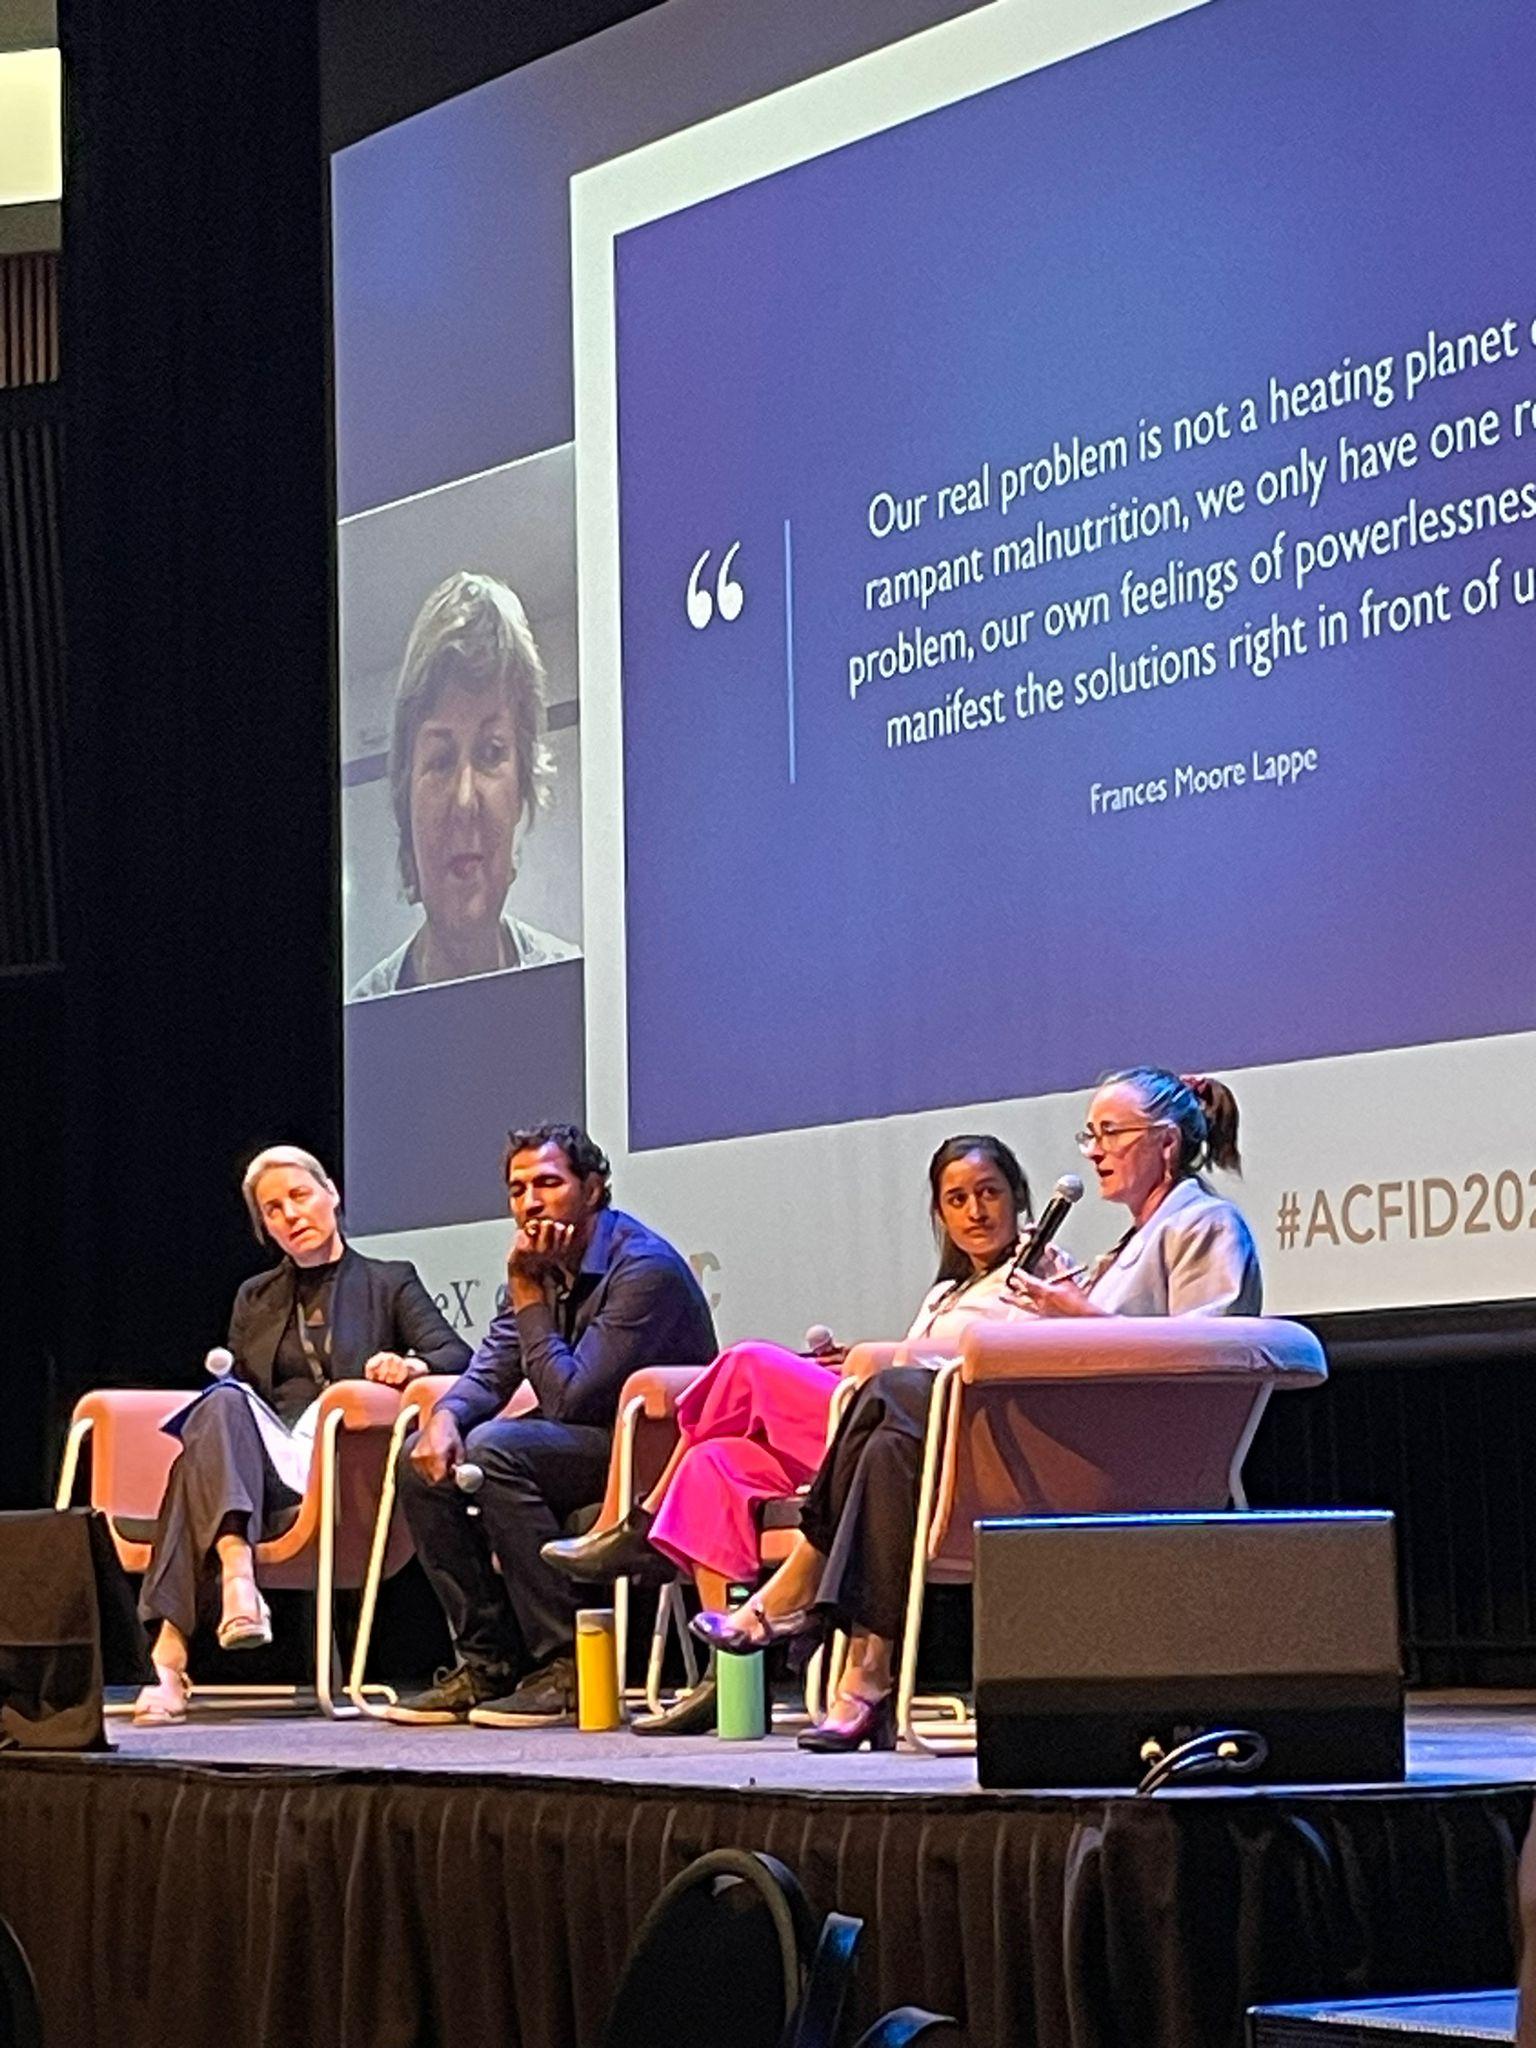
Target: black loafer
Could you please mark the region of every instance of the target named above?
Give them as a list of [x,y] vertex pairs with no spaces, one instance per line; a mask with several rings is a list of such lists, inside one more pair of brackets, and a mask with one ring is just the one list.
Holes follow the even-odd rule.
[[662,1712],[634,1717],[629,1724],[633,1733],[644,1736],[673,1736],[700,1735],[712,1732],[716,1726],[716,1679],[712,1668],[695,1686]]
[[610,1583],[622,1577],[630,1577],[643,1586],[659,1586],[677,1578],[677,1569],[648,1542],[648,1535],[653,1517],[642,1507],[635,1505],[622,1521],[607,1529],[572,1538],[559,1539],[541,1546],[542,1560],[572,1578],[585,1583]]

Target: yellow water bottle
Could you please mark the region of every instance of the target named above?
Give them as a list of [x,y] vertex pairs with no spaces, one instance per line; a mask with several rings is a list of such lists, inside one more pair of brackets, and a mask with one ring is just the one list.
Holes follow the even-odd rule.
[[591,1732],[617,1730],[622,1724],[614,1609],[578,1609],[575,1620],[578,1729]]

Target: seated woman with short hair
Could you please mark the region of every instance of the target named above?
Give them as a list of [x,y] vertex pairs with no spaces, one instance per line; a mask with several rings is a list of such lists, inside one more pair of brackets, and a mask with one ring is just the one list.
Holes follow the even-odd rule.
[[[242,1193],[258,1239],[282,1253],[279,1265],[246,1281],[237,1292],[230,1323],[231,1378],[218,1380],[177,1417],[182,1448],[169,1477],[140,1599],[140,1616],[159,1626],[151,1651],[157,1679],[137,1697],[134,1720],[161,1724],[185,1719],[189,1693],[188,1648],[204,1593],[220,1585],[219,1645],[226,1650],[262,1646],[271,1640],[270,1615],[255,1582],[254,1546],[290,1525],[302,1496],[275,1468],[273,1452],[287,1435],[301,1440],[285,1463],[297,1477],[308,1416],[328,1383],[360,1376],[400,1388],[427,1371],[458,1373],[468,1363],[469,1348],[453,1333],[409,1262],[364,1258],[343,1241],[338,1190],[317,1159],[296,1147],[276,1146],[259,1153],[243,1175]],[[246,1388],[259,1395],[268,1412],[260,1418]]]
[[[834,1752],[894,1746],[893,1656],[904,1612],[916,1525],[918,1476],[934,1377],[931,1363],[888,1368],[872,1377],[851,1403],[808,1491],[795,1549],[759,1592],[733,1613],[705,1612],[692,1625],[700,1637],[725,1653],[751,1653],[777,1640],[834,1626],[849,1634],[850,1650],[838,1693],[822,1723],[799,1737],[805,1749]],[[1094,1167],[1101,1197],[1130,1209],[1131,1227],[1113,1248],[1080,1274],[1012,1275],[1008,1287],[1023,1312],[1050,1316],[1258,1314],[1263,1288],[1254,1241],[1243,1216],[1200,1177],[1205,1166],[1239,1171],[1237,1104],[1223,1083],[1138,1067],[1108,1076],[1092,1099],[1079,1147]]]

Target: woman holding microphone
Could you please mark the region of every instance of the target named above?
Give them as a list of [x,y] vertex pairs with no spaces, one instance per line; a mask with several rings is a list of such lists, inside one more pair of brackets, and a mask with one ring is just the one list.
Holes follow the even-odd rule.
[[[934,1374],[927,1366],[892,1367],[872,1377],[852,1403],[810,1486],[794,1551],[758,1593],[733,1613],[706,1612],[692,1624],[699,1637],[726,1654],[755,1652],[773,1641],[834,1626],[847,1632],[851,1647],[839,1690],[821,1724],[800,1736],[802,1747],[827,1753],[894,1746],[894,1649],[903,1616],[915,1529],[919,1465]],[[1023,1313],[1051,1316],[1258,1314],[1263,1288],[1254,1242],[1244,1218],[1203,1178],[1206,1168],[1239,1171],[1238,1110],[1231,1092],[1220,1082],[1141,1066],[1109,1075],[1093,1095],[1078,1146],[1093,1167],[1101,1196],[1128,1209],[1131,1225],[1115,1245],[1084,1271],[1045,1277],[1014,1273],[1007,1290]]]

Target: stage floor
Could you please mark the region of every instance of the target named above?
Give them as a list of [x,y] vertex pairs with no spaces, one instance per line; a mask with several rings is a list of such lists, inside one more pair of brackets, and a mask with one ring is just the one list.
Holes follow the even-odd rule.
[[968,1757],[806,1755],[787,1734],[751,1744],[538,1730],[420,1729],[211,1709],[174,1730],[112,1722],[112,1753],[0,1758],[0,1906],[34,1961],[53,2048],[265,2048],[288,2039],[369,2048],[509,2041],[521,2048],[587,2048],[598,2039],[630,1941],[662,1886],[696,1855],[726,1845],[772,1852],[795,1870],[815,1910],[851,1913],[866,1923],[857,1999],[859,2023],[906,2002],[957,2015],[972,2048],[1242,2048],[1249,2005],[1452,1992],[1513,1983],[1515,1870],[1536,1784],[1536,1694],[1418,1697],[1409,1706],[1407,1782],[1357,1787],[1212,1787],[1137,1798],[1118,1792],[981,1792]]
[[[210,1707],[176,1728],[138,1728],[116,1717],[108,1724],[118,1754],[127,1760],[201,1766],[450,1773],[482,1778],[499,1775],[650,1787],[897,1796],[979,1796],[973,1758],[861,1753],[845,1759],[812,1755],[797,1749],[792,1733],[730,1744],[713,1738],[646,1738],[626,1732],[586,1735],[568,1727],[507,1732],[470,1727],[406,1728],[367,1719],[329,1722],[314,1714],[252,1714]],[[1536,1784],[1536,1693],[1427,1694],[1410,1700],[1407,1715],[1408,1783],[1416,1787]],[[1261,1796],[1266,1788],[1231,1786],[1166,1793],[1159,1797]],[[1025,1801],[1034,1794],[990,1795]]]

